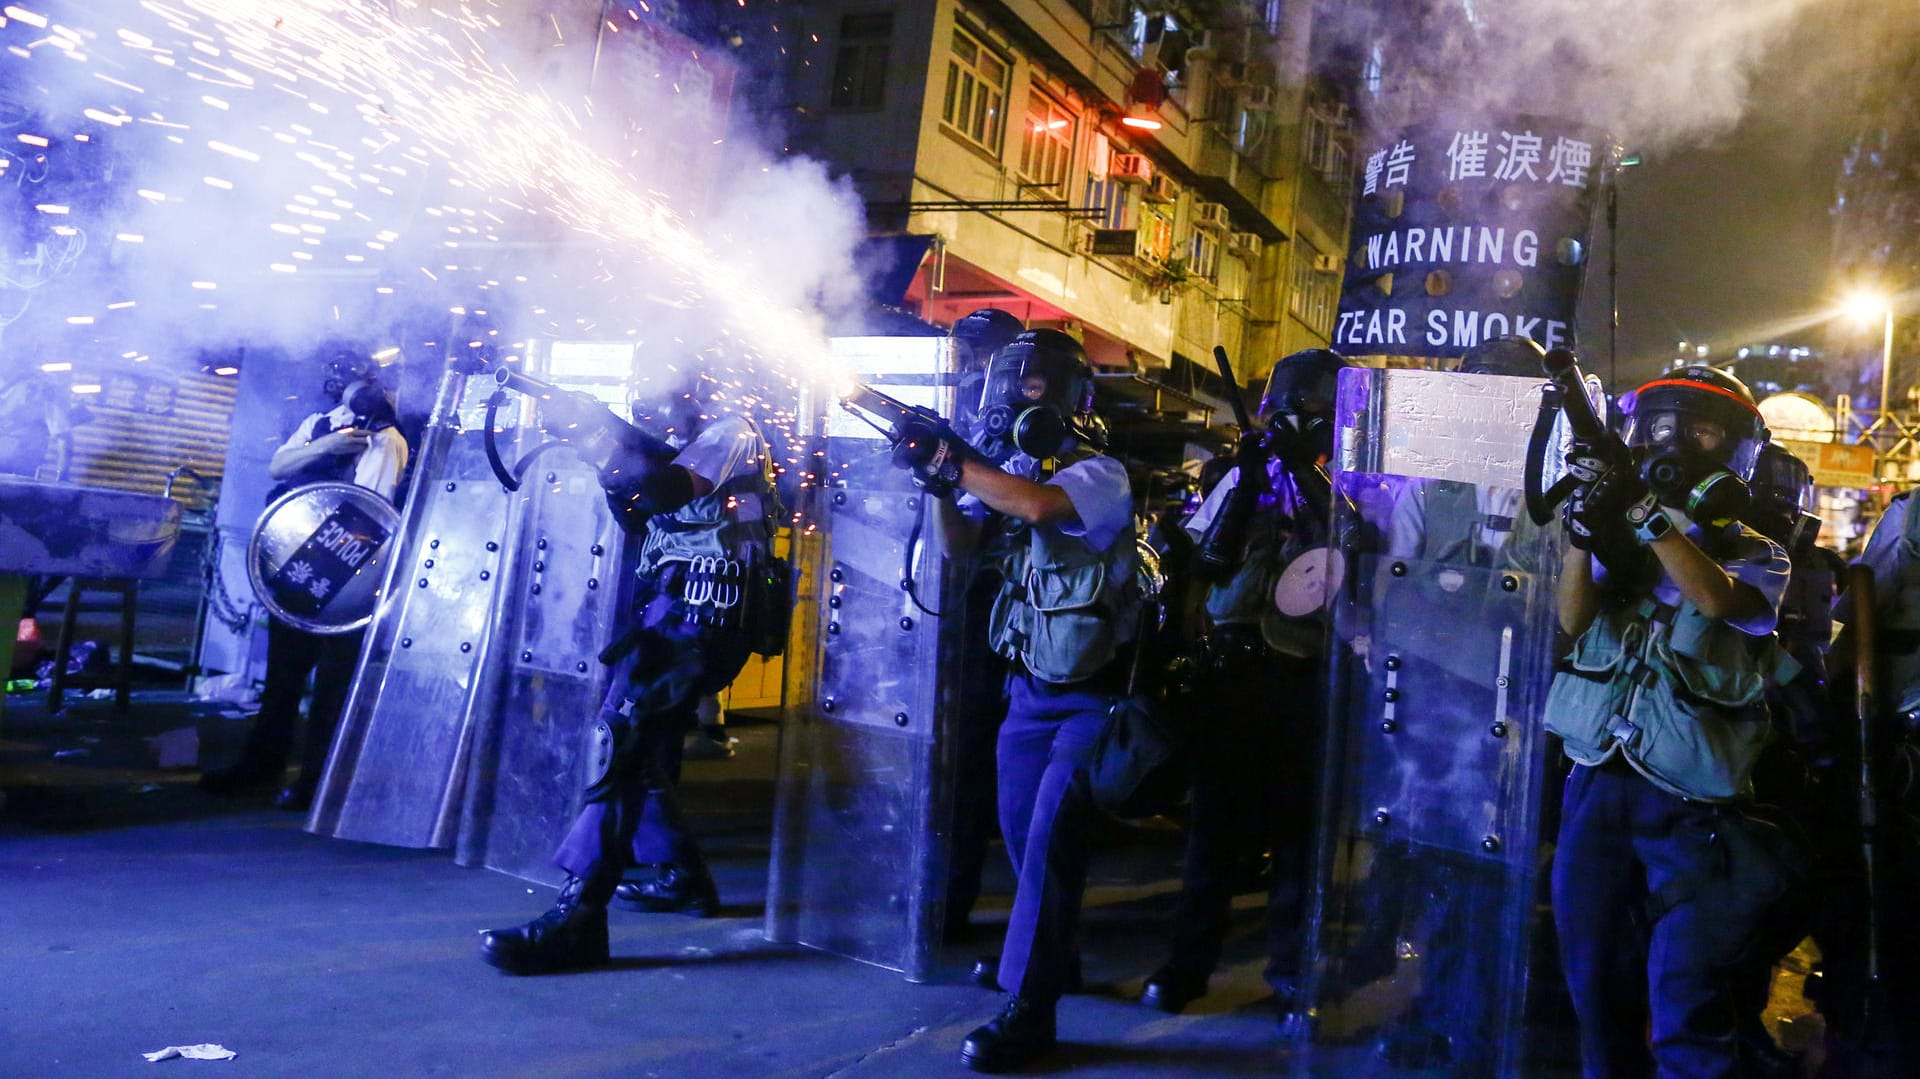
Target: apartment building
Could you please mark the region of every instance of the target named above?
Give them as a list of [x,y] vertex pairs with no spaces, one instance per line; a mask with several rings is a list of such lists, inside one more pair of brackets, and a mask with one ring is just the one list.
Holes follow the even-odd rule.
[[1261,377],[1278,356],[1328,343],[1337,304],[1349,209],[1349,110],[1342,94],[1307,71],[1311,7],[1271,0],[1166,5],[1145,0],[935,0],[895,5],[863,0],[816,0],[786,7],[778,20],[783,102],[793,149],[830,162],[856,183],[874,233],[931,236],[931,246],[906,293],[909,308],[940,325],[981,307],[1002,307],[1034,325],[1062,327],[1082,338],[1097,366],[1145,373],[1205,370],[1214,344],[1226,345],[1244,382]]

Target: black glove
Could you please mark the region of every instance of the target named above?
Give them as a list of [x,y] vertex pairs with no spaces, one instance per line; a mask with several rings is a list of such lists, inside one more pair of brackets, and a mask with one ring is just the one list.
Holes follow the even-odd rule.
[[1598,444],[1576,439],[1569,446],[1565,459],[1566,472],[1582,486],[1590,486],[1597,483],[1610,472],[1633,471],[1633,462],[1620,443],[1613,441]]
[[895,466],[909,471],[915,484],[935,497],[944,498],[951,497],[959,485],[963,461],[974,452],[944,420],[915,417],[902,423],[891,451],[891,461]]
[[1571,543],[1578,548],[1591,551],[1610,546],[1617,550],[1638,545],[1634,527],[1658,510],[1657,500],[1637,472],[1630,467],[1610,467],[1601,473],[1596,481],[1576,487],[1564,506],[1563,517]]
[[1595,535],[1596,524],[1604,530],[1604,525],[1599,523],[1589,505],[1589,487],[1581,486],[1575,488],[1562,505],[1562,521],[1569,543],[1575,548],[1589,552],[1595,551],[1601,542]]
[[1242,432],[1235,453],[1235,463],[1240,471],[1242,484],[1247,482],[1249,478],[1264,475],[1267,463],[1270,456],[1267,445],[1267,436],[1256,431]]

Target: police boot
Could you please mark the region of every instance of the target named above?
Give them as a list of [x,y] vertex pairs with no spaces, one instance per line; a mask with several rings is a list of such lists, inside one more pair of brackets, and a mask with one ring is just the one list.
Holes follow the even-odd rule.
[[1054,1048],[1056,1041],[1055,1004],[1017,996],[1010,996],[1000,1015],[969,1034],[962,1045],[961,1060],[970,1069],[981,1072],[1000,1072],[1016,1069],[1032,1062]]
[[705,864],[691,865],[668,865],[653,879],[640,882],[623,882],[614,890],[614,901],[624,907],[646,913],[680,912],[703,918],[710,918],[718,913],[720,904],[715,883]]
[[610,887],[591,886],[588,880],[570,876],[550,910],[521,927],[483,932],[481,946],[483,962],[515,975],[548,973],[601,965],[609,961],[606,903]]
[[1178,1014],[1194,1001],[1204,996],[1208,990],[1209,975],[1169,964],[1152,973],[1144,985],[1140,1003],[1170,1014]]

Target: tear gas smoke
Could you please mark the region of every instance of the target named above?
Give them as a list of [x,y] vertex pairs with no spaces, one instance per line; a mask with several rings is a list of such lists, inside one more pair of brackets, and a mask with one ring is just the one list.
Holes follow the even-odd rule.
[[1757,79],[1812,77],[1804,69],[1775,73],[1768,65],[1771,50],[1791,36],[1821,35],[1834,40],[1833,54],[1861,57],[1858,30],[1833,17],[1842,0],[1761,0],[1732,4],[1663,0],[1410,0],[1366,6],[1321,4],[1315,28],[1317,54],[1340,53],[1380,78],[1380,98],[1370,104],[1379,130],[1441,115],[1531,113],[1591,124],[1640,152],[1655,153],[1711,140],[1731,130],[1746,110]]
[[146,0],[138,5],[52,2],[0,10],[0,266],[0,344],[42,355],[183,357],[204,347],[273,342],[303,353],[319,338],[377,334],[409,312],[436,310],[504,357],[539,337],[632,341],[664,363],[705,364],[734,406],[789,416],[795,387],[825,364],[824,316],[857,296],[851,249],[864,233],[858,201],[814,162],[776,158],[725,130],[731,64],[656,28],[630,5],[566,4],[462,0]]

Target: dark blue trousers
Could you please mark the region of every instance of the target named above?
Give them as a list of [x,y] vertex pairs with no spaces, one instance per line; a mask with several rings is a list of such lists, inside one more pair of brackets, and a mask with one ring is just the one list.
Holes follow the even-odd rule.
[[1092,806],[1088,784],[1088,762],[1106,722],[1112,696],[1088,681],[1056,687],[1017,672],[1008,678],[1009,708],[997,742],[1000,823],[1017,881],[998,974],[999,984],[1010,994],[1050,1004],[1060,997],[1076,949],[1075,940],[1088,862],[1088,832]]
[[581,810],[554,857],[555,863],[576,878],[616,878],[629,864],[669,863],[698,868],[705,863],[685,826],[676,795],[685,733],[696,727],[698,698],[724,689],[739,673],[751,649],[745,635],[735,630],[687,623],[669,589],[642,593],[631,648],[616,664],[597,718],[613,731],[613,752],[605,776],[590,777]]
[[1724,851],[1714,840],[1720,814],[1711,805],[1692,802],[1662,791],[1620,762],[1597,767],[1575,766],[1565,786],[1563,813],[1552,876],[1553,909],[1564,971],[1579,1023],[1583,1075],[1588,1079],[1657,1074],[1664,1079],[1721,1079],[1738,1075],[1734,971],[1708,957],[1709,944],[1728,935],[1727,913],[1684,900],[1648,927],[1644,912],[1648,896],[1674,880],[1723,871]]
[[327,760],[364,638],[364,630],[334,635],[312,634],[271,616],[268,621],[268,652],[265,681],[259,711],[241,758],[242,767],[278,776],[290,756],[301,701],[311,677],[313,687],[301,757],[300,784],[310,788],[318,783]]
[[1231,905],[1241,866],[1264,850],[1271,851],[1268,909],[1269,982],[1290,995],[1297,987],[1303,948],[1303,919],[1318,786],[1321,662],[1253,650],[1219,657],[1209,667],[1192,709],[1205,731],[1196,748],[1191,809],[1181,895],[1176,905],[1169,969],[1203,979],[1215,970],[1230,923]]

